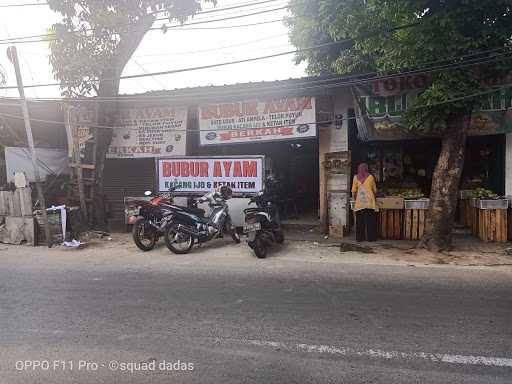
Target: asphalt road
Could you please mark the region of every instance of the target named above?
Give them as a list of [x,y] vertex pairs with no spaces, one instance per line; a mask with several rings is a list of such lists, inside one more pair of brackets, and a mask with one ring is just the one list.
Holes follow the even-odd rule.
[[258,260],[248,254],[230,264],[222,248],[212,249],[207,262],[192,255],[177,257],[157,253],[116,258],[101,251],[83,258],[78,254],[22,254],[12,247],[0,253],[0,383],[395,383],[512,383],[512,275],[510,270],[494,270],[345,264],[329,265],[286,261],[286,252],[266,260]]

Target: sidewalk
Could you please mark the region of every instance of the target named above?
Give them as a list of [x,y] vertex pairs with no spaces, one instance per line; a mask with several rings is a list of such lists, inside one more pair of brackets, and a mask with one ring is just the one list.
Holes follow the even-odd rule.
[[319,228],[307,228],[301,229],[296,228],[287,231],[287,240],[292,241],[309,243],[320,248],[338,248],[340,258],[369,263],[374,262],[379,264],[384,263],[415,265],[448,265],[471,266],[512,266],[512,255],[507,255],[507,248],[512,248],[512,243],[485,243],[474,237],[465,235],[454,234],[454,250],[440,254],[417,248],[418,242],[403,240],[380,240],[374,243],[366,242],[357,243],[352,235],[341,240],[333,239],[320,233]]
[[508,255],[506,251],[509,244],[484,243],[474,238],[464,236],[455,238],[455,250],[444,254],[435,254],[423,249],[417,249],[414,241],[380,241],[373,243],[358,243],[350,237],[340,240],[331,239],[312,229],[304,229],[286,230],[284,245],[273,245],[266,260],[257,259],[243,237],[242,244],[235,244],[229,239],[220,239],[209,242],[202,247],[194,247],[188,256],[174,255],[167,249],[161,240],[153,251],[141,252],[134,244],[130,233],[112,233],[110,237],[89,239],[80,249],[70,249],[63,246],[56,246],[50,249],[46,247],[19,246],[0,244],[0,261],[4,258],[16,258],[24,256],[34,255],[57,258],[65,264],[78,259],[94,263],[110,263],[115,261],[128,263],[169,263],[173,265],[185,263],[197,265],[214,263],[226,267],[257,265],[273,268],[292,269],[313,263],[319,267],[349,264],[428,267],[450,268],[455,266],[493,268],[512,270],[512,255]]

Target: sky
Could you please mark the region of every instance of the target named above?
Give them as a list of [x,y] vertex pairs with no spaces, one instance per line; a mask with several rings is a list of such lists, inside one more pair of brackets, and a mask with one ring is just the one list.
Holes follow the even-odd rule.
[[[213,23],[200,24],[189,28],[229,26],[256,23],[268,21],[278,21],[260,25],[222,29],[185,29],[186,27],[170,29],[165,34],[159,30],[149,31],[125,68],[123,75],[129,75],[193,67],[268,55],[294,49],[288,38],[288,28],[280,21],[287,14],[285,9],[261,14]],[[217,85],[285,79],[305,76],[305,64],[295,65],[292,54],[258,61],[168,75],[121,80],[120,94],[132,94],[156,90],[182,88],[209,85]],[[0,8],[0,40],[23,36],[44,34],[53,23],[59,21],[60,15],[53,12],[45,5],[40,6]],[[25,44],[17,44],[24,85],[56,82],[48,59],[49,49],[46,42]],[[287,4],[287,0],[277,0],[273,2],[195,16],[190,22],[195,22],[236,16],[279,8]],[[0,69],[7,74],[6,85],[15,85],[15,76],[13,68],[5,53],[8,45],[0,45]],[[60,96],[59,87],[26,88],[26,96],[31,98]],[[262,0],[218,0],[216,8],[219,9],[242,4],[258,2]],[[9,4],[38,2],[42,0],[0,0],[0,6]],[[18,97],[17,90],[0,90],[0,96]],[[212,9],[211,5],[205,4],[203,10]]]

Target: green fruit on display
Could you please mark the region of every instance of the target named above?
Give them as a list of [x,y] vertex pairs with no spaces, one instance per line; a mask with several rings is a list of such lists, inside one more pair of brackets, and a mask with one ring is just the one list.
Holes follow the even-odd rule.
[[498,198],[498,195],[492,191],[484,188],[477,188],[472,191],[472,197],[478,199],[494,199]]

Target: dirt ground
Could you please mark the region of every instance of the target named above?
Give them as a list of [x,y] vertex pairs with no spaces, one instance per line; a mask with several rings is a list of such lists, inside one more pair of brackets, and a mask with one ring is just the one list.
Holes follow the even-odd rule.
[[[340,242],[308,231],[288,231],[285,245],[273,247],[267,256],[273,262],[297,262],[331,264],[341,264],[345,263],[356,264],[396,265],[450,267],[450,266],[512,268],[512,256],[506,253],[511,244],[484,243],[472,238],[465,237],[455,238],[455,251],[439,254],[432,253],[422,249],[415,249],[415,242],[401,241],[381,241],[374,243],[357,243],[350,237]],[[153,251],[143,252],[136,248],[129,233],[113,233],[109,236],[101,238],[94,237],[77,249],[71,249],[58,245],[50,249],[43,247],[19,246],[0,244],[0,261],[3,256],[29,255],[35,253],[51,257],[62,257],[73,255],[99,260],[104,259],[124,259],[136,262],[144,262],[149,257],[156,259],[170,258],[179,263],[199,262],[214,262],[226,265],[244,263],[250,260],[257,260],[243,238],[242,244],[235,244],[229,239],[220,239],[207,243],[201,247],[194,247],[189,255],[174,255],[169,252],[161,240]]]

